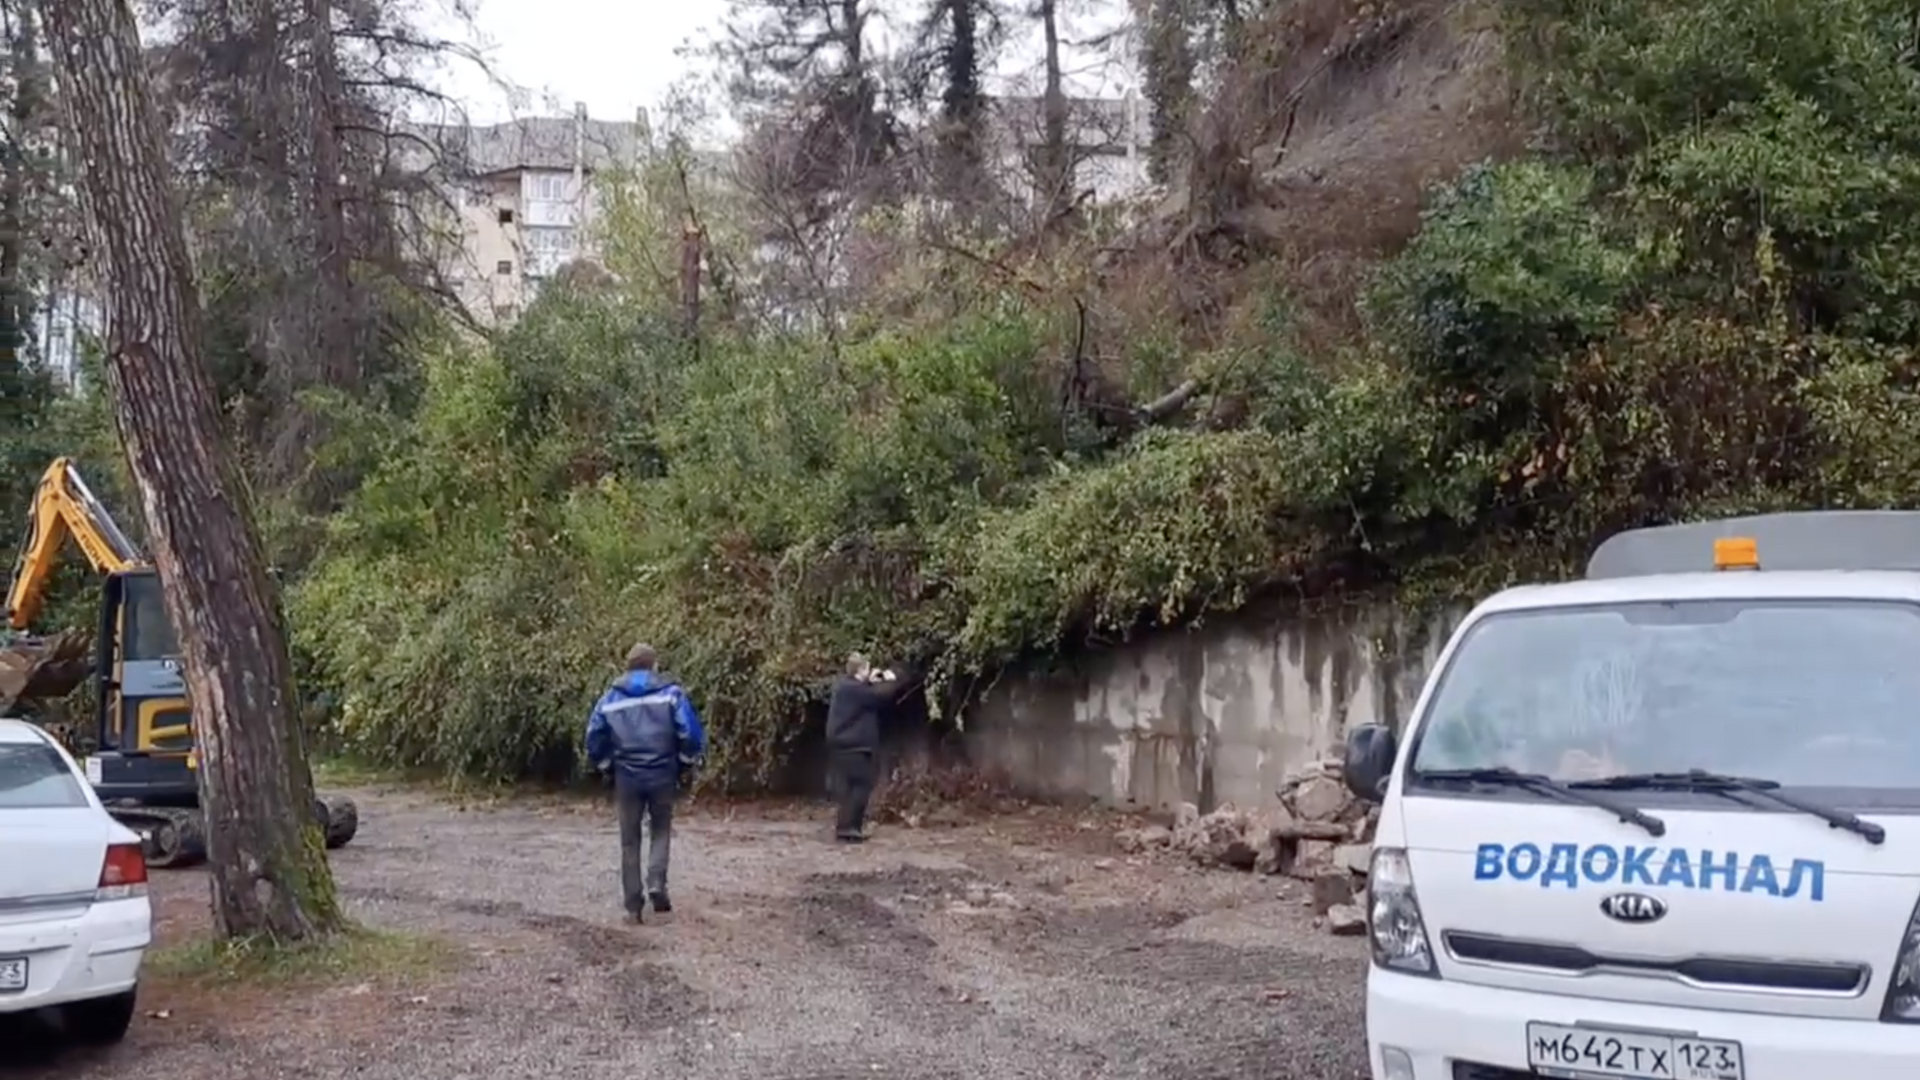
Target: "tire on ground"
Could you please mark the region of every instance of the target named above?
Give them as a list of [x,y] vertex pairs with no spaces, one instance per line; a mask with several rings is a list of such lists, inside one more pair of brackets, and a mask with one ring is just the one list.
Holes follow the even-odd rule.
[[205,859],[204,820],[197,810],[149,809],[127,816],[115,815],[125,824],[136,829],[143,828],[151,834],[142,841],[142,847],[149,869],[176,869],[195,865]]
[[91,1046],[107,1046],[120,1042],[128,1031],[136,1009],[136,990],[130,990],[111,996],[66,1003],[61,1009],[64,1025],[68,1036],[77,1042]]
[[316,798],[320,810],[326,849],[331,850],[346,846],[357,834],[358,822],[357,805],[349,798],[342,795]]

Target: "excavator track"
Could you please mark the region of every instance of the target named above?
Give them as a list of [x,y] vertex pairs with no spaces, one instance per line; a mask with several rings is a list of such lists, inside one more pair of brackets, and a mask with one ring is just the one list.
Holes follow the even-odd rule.
[[[114,818],[141,836],[142,849],[149,867],[159,869],[180,869],[198,865],[206,859],[205,820],[198,809],[142,806],[123,802],[107,804],[107,809]],[[357,835],[358,821],[357,804],[346,796],[325,796],[314,799],[315,815],[323,830],[326,848],[332,850],[346,845]]]
[[114,818],[141,836],[142,848],[149,868],[176,869],[200,864],[206,857],[204,816],[196,809],[157,807],[110,803],[106,808]]

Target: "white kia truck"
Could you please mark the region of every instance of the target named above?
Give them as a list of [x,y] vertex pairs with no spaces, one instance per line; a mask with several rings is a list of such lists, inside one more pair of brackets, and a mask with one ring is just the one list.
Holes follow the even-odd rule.
[[1580,582],[1509,589],[1476,606],[1451,637],[1400,733],[1373,724],[1352,731],[1346,747],[1346,783],[1382,806],[1370,871],[1367,1041],[1375,1080],[1514,1080],[1537,1077],[1655,1080],[1912,1080],[1920,1068],[1920,512],[1810,512],[1633,530],[1602,543]]

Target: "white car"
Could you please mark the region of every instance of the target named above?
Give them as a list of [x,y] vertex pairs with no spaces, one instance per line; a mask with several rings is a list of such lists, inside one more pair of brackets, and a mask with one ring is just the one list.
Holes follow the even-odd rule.
[[96,1045],[118,1042],[125,1034],[134,1015],[137,979],[153,931],[146,867],[138,836],[109,816],[71,756],[38,727],[16,719],[0,718],[0,1015],[59,1007],[71,1038]]

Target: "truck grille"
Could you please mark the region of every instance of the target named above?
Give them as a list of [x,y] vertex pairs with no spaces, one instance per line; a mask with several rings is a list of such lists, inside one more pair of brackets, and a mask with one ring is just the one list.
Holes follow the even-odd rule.
[[1579,947],[1452,931],[1444,934],[1446,949],[1459,961],[1493,966],[1522,967],[1571,976],[1606,973],[1664,977],[1702,988],[1849,997],[1860,995],[1870,983],[1871,971],[1866,965],[1847,963],[1815,963],[1703,956],[1656,959],[1598,954]]

